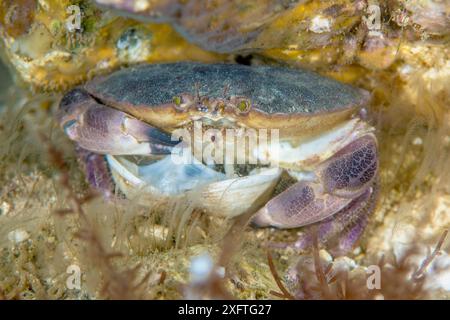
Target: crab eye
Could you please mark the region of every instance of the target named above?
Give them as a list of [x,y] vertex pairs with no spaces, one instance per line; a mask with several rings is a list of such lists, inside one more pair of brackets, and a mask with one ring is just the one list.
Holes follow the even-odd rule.
[[180,96],[174,96],[172,100],[174,104],[178,107],[181,105],[182,101],[182,97]]
[[247,100],[242,100],[236,105],[237,109],[241,112],[247,112],[249,110],[250,106],[250,102]]

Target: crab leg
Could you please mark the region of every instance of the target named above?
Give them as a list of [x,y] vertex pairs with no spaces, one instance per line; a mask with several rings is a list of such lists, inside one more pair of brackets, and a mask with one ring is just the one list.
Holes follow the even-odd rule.
[[97,154],[89,151],[77,146],[76,151],[78,158],[85,172],[85,176],[88,182],[94,189],[102,194],[109,199],[113,195],[114,189],[114,184],[111,177],[104,155]]
[[172,141],[170,134],[166,133],[143,122],[119,110],[103,105],[92,97],[84,90],[77,88],[68,93],[61,102],[58,117],[62,127],[71,140],[75,140],[80,147],[93,152],[102,154],[121,155],[153,155],[170,154],[171,150],[179,141]]
[[339,236],[337,240],[337,244],[334,244],[330,251],[334,256],[341,256],[352,250],[364,231],[368,223],[370,214],[374,211],[372,208],[376,207],[372,204],[371,208],[366,209],[363,215],[359,217],[359,219],[352,225],[345,230],[343,234]]

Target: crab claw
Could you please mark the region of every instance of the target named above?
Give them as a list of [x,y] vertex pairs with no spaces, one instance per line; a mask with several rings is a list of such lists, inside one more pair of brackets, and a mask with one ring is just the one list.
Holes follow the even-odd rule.
[[262,227],[271,226],[281,228],[295,228],[307,225],[323,220],[339,211],[349,203],[351,199],[339,197],[329,194],[325,194],[322,186],[316,183],[302,181],[293,185],[272,199],[261,209],[256,214],[252,222],[255,226]]
[[372,185],[377,173],[378,165],[377,149],[376,138],[369,134],[354,141],[346,146],[338,152],[329,160],[324,163],[320,175],[326,192],[342,197],[349,198],[354,198],[364,192],[368,187]]
[[253,222],[256,226],[272,226],[282,228],[295,228],[305,226],[325,219],[337,213],[348,205],[353,200],[365,193],[373,186],[378,165],[376,140],[369,134],[350,143],[321,165],[318,171],[318,181],[299,181],[272,199],[260,210],[255,215]]
[[172,148],[180,141],[172,141],[171,135],[147,124],[123,112],[104,105],[97,101],[84,90],[79,88],[76,88],[64,96],[61,101],[59,110],[57,116],[61,126],[70,139],[76,141],[79,146],[85,149],[96,153],[116,155],[155,155],[170,154]]

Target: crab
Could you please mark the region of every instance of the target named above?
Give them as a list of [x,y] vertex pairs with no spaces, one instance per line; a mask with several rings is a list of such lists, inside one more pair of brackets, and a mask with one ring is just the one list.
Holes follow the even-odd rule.
[[[190,62],[142,65],[116,71],[109,75],[97,78],[65,94],[60,103],[57,117],[62,128],[69,138],[75,142],[85,166],[88,182],[111,197],[114,185],[128,198],[145,203],[145,199],[170,199],[184,197],[206,212],[233,218],[247,211],[256,199],[263,199],[265,204],[253,215],[252,223],[255,227],[294,228],[312,229],[320,243],[329,245],[338,253],[349,252],[361,236],[376,205],[378,164],[377,141],[374,128],[367,119],[366,107],[369,99],[368,92],[304,70],[269,66],[247,66],[235,64],[206,64]],[[278,245],[304,250],[313,244],[313,233],[305,232],[294,243]],[[250,143],[250,137],[256,133],[256,143]]]

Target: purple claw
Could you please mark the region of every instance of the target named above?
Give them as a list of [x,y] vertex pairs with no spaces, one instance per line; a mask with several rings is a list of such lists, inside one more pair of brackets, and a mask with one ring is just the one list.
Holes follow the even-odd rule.
[[350,203],[351,199],[339,197],[329,194],[323,194],[323,189],[321,185],[315,183],[302,181],[293,185],[269,201],[261,210],[256,213],[252,223],[257,226],[262,227],[269,226],[273,226],[281,228],[294,228],[309,225],[325,219],[335,214]]
[[77,88],[65,95],[60,104],[58,115],[58,119],[63,129],[70,139],[75,141],[80,146],[85,149],[96,153],[116,155],[151,155],[170,154],[171,150],[179,141],[173,141],[171,135],[147,124],[119,110],[104,105],[89,95],[85,90]]
[[[352,249],[354,245],[360,237],[368,221],[369,216],[374,212],[377,195],[375,188],[370,188],[365,192],[340,211],[333,216],[326,219],[311,226],[317,227],[316,232],[318,238],[318,242],[322,244],[326,243],[331,240],[337,239],[331,250],[335,254],[340,255],[344,254]],[[304,250],[313,245],[313,234],[311,229],[305,232],[295,243],[274,243],[269,246],[273,248],[283,248],[292,247],[298,250]]]
[[348,197],[352,198],[359,194],[368,186],[372,184],[377,172],[378,165],[377,148],[375,137],[367,135],[353,142],[346,146],[324,164],[325,168],[322,173],[324,186],[327,192],[344,197]]
[[[339,219],[334,216],[347,206],[363,201],[362,195],[368,191],[374,183],[378,165],[376,140],[371,134],[367,134],[344,147],[318,169],[319,181],[299,181],[273,198],[260,210],[254,215],[253,224],[261,227],[270,226],[282,228],[294,228],[308,225],[322,221],[326,222],[328,218]],[[355,209],[351,208],[346,210],[355,211]]]

